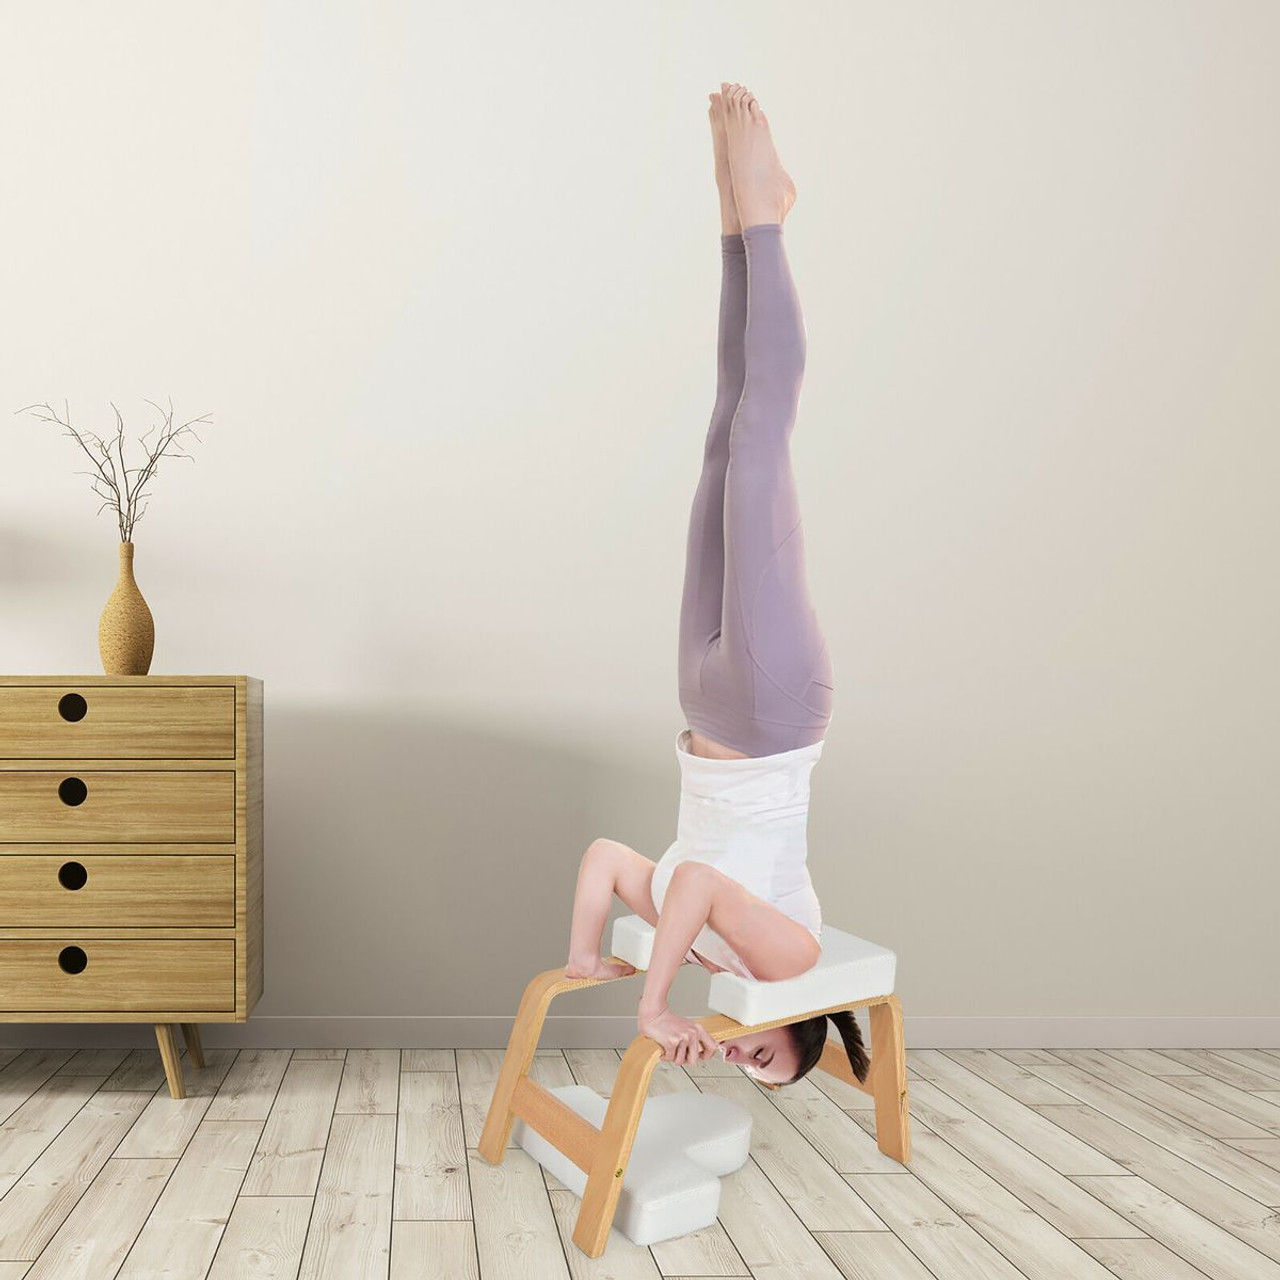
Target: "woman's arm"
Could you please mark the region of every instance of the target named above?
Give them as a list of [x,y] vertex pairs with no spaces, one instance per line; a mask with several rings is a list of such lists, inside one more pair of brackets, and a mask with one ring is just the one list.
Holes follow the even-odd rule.
[[659,916],[644,987],[637,1013],[639,1031],[664,1046],[664,1059],[683,1065],[714,1056],[718,1051],[719,1045],[701,1024],[669,1011],[667,997],[676,973],[685,959],[693,940],[709,918],[724,876],[709,864],[691,861],[678,865],[672,875]]
[[641,1002],[642,1008],[662,1008],[679,963],[704,923],[708,925],[733,949],[758,981],[776,981],[796,976],[812,968],[821,954],[820,944],[806,927],[749,891],[742,884],[713,865],[692,860],[676,866],[655,930],[653,953]]
[[657,1012],[667,1007],[667,998],[676,974],[688,955],[692,942],[710,918],[722,873],[709,864],[691,860],[679,864],[673,872],[657,922],[649,965],[640,1002],[640,1009]]

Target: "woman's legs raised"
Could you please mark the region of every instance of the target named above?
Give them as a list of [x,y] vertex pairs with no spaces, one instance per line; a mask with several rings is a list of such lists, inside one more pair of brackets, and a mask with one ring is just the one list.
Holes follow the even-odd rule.
[[[806,354],[803,320],[783,241],[782,220],[794,200],[794,187],[777,159],[766,120],[752,96],[734,85],[725,99],[728,151],[741,220],[746,291],[742,389],[725,440],[722,420],[715,415],[691,522],[680,640],[680,699],[690,726],[708,738],[753,757],[809,745],[823,737],[832,711],[833,673],[830,654],[809,596],[799,501],[788,445],[796,418]],[[721,586],[720,619],[713,622],[710,583]],[[719,538],[712,535],[715,496],[722,501]],[[718,386],[717,415],[722,407],[722,389]]]
[[718,326],[716,395],[704,447],[702,471],[692,500],[686,545],[685,572],[679,625],[678,686],[696,691],[702,657],[720,634],[723,608],[724,536],[724,489],[729,457],[729,433],[745,381],[745,334],[747,310],[747,264],[733,188],[722,96],[710,94],[709,117],[712,131],[716,181],[721,213],[721,281]]

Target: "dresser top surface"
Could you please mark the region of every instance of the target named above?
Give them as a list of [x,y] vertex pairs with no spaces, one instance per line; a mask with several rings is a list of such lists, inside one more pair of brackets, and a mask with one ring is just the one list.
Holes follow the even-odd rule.
[[0,675],[0,686],[69,685],[125,686],[204,685],[234,685],[248,683],[260,683],[262,679],[242,674],[185,675],[180,674],[114,675],[74,673],[61,675],[33,674],[29,675]]

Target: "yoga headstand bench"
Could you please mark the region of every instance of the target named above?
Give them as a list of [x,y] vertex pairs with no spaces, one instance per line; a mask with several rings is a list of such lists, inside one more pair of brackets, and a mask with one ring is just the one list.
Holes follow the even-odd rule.
[[[870,1071],[865,1085],[853,1075],[842,1041],[829,1038],[818,1067],[875,1098],[875,1137],[880,1151],[905,1165],[910,1158],[906,1065],[901,1006],[893,991],[896,958],[893,952],[825,924],[822,931],[823,956],[814,968],[796,978],[764,983],[723,971],[711,977],[707,1004],[716,1012],[697,1019],[717,1042],[841,1010],[867,1009],[871,1035]],[[586,1183],[572,1239],[588,1257],[599,1257],[605,1249],[655,1065],[664,1055],[660,1044],[638,1034],[624,1053],[602,1125],[598,1129],[528,1075],[550,1003],[561,993],[621,979],[565,978],[563,966],[537,974],[524,990],[478,1147],[479,1154],[492,1165],[502,1163],[517,1116],[586,1173]],[[654,930],[637,915],[616,920],[612,936],[614,957],[646,971]]]

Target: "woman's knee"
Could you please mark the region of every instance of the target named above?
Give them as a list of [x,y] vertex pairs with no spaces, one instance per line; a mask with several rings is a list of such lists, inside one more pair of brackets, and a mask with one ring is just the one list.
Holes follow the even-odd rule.
[[723,873],[711,864],[692,859],[677,864],[673,871],[670,880],[671,887],[680,884],[712,884],[723,877]]
[[622,865],[627,856],[634,852],[620,842],[605,837],[597,837],[588,844],[581,861],[583,866],[591,865],[616,869]]

